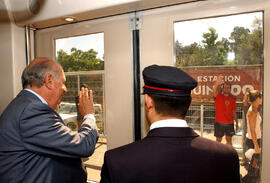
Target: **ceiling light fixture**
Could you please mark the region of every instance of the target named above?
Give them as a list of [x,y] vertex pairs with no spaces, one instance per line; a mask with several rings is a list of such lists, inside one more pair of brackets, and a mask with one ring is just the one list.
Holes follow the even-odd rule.
[[70,17],[65,17],[64,20],[68,22],[72,22],[75,21],[75,17],[74,17],[68,16]]

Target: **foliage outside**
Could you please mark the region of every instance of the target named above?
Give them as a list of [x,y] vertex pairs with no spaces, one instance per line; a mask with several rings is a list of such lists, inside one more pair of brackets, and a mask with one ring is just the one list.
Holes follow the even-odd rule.
[[87,51],[83,51],[79,49],[75,48],[71,48],[71,53],[69,54],[64,51],[65,50],[60,49],[57,53],[57,60],[61,65],[63,68],[64,72],[84,71],[100,70],[104,70],[104,60],[97,58],[98,51],[97,53],[95,50],[91,49]]
[[[177,39],[175,43],[176,63],[177,67],[188,66],[199,66],[222,65],[238,65],[263,64],[263,38],[262,19],[255,17],[252,26],[252,32],[248,28],[236,26],[231,33],[229,39],[223,37],[221,40],[217,40],[218,34],[215,29],[216,28],[211,27],[202,35],[203,39],[200,44],[195,42],[189,45],[183,46]],[[235,60],[228,60],[228,52],[233,52],[235,56]]]

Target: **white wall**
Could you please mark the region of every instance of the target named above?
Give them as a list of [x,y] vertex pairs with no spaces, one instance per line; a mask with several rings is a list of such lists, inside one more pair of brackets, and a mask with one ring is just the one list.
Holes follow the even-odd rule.
[[9,23],[3,23],[1,24],[0,25],[0,42],[1,40],[0,49],[0,53],[1,57],[0,62],[1,67],[0,68],[0,82],[1,86],[0,99],[0,112],[2,112],[6,106],[14,96],[13,93],[14,93],[13,74],[12,52],[11,24]]
[[[1,87],[0,98],[0,115],[4,109],[7,105],[16,95],[21,89],[20,79],[20,75],[22,71],[26,64],[25,57],[25,47],[24,28],[18,27],[14,24],[10,22],[6,21],[7,22],[0,22],[0,56],[1,54],[0,61],[0,83]],[[7,17],[9,16],[7,12],[4,12],[3,6],[5,4],[1,4],[1,11]]]
[[19,93],[22,88],[21,79],[21,75],[26,65],[26,57],[25,38],[25,31],[23,27],[19,27],[14,24],[10,24],[12,25],[12,30],[11,34],[12,38],[12,57],[13,73],[13,77],[14,89],[13,96],[15,96]]

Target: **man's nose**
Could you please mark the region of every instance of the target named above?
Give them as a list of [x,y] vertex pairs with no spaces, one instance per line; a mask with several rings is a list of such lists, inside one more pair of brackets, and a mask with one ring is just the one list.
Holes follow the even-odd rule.
[[64,84],[63,87],[62,87],[65,94],[67,92],[67,88]]

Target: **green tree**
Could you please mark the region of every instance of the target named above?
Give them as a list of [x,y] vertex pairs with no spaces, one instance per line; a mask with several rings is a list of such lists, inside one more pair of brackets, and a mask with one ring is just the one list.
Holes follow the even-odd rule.
[[61,65],[62,66],[64,71],[66,72],[81,71],[102,70],[104,70],[104,61],[98,58],[97,57],[98,52],[94,51],[96,50],[91,49],[87,51],[83,51],[79,49],[75,48],[71,48],[71,52],[70,55],[68,54],[64,51],[62,49],[57,52],[57,60]]
[[231,31],[231,35],[229,39],[232,40],[230,44],[231,51],[233,51],[235,55],[235,59],[238,64],[247,64],[249,56],[249,51],[247,47],[248,37],[250,30],[246,28],[237,26],[235,27],[234,28],[232,33]]
[[177,41],[176,42],[175,48],[176,50],[176,65],[180,66],[178,67],[184,66],[188,66],[199,65],[201,64],[201,60],[203,52],[203,51],[200,45],[196,43],[192,43],[192,44],[186,46],[182,46],[182,44]]
[[231,35],[230,39],[232,40],[231,45],[231,49],[235,54],[235,59],[237,63],[241,65],[252,64],[259,64],[263,63],[263,36],[262,21],[260,18],[256,17],[253,21],[252,28],[253,28],[252,33],[249,29],[242,27],[235,27]]
[[228,60],[228,53],[230,49],[229,46],[229,40],[225,38],[223,38],[219,41],[217,41],[216,46],[217,46],[218,54],[217,62],[219,65],[223,64],[227,64]]
[[203,65],[222,65],[226,63],[227,59],[227,55],[229,50],[228,41],[227,39],[223,38],[219,41],[217,41],[218,35],[213,27],[209,27],[209,32],[203,33],[203,36],[204,40],[202,40],[203,45],[204,49]]
[[262,64],[263,62],[263,32],[262,21],[261,19],[256,17],[253,22],[252,26],[253,30],[251,34],[249,36],[248,43],[248,47],[250,54],[250,59],[249,64]]
[[223,38],[221,40],[217,41],[218,35],[213,27],[209,27],[209,32],[203,33],[203,38],[202,42],[203,44],[201,45],[195,42],[191,44],[186,46],[182,46],[182,44],[177,41],[175,42],[176,56],[177,66],[181,67],[184,66],[198,66],[217,65],[221,65],[227,62],[227,56],[229,49],[229,42],[227,39]]
[[209,32],[203,33],[203,38],[205,39],[201,41],[204,43],[204,47],[207,49],[212,49],[216,47],[216,41],[218,37],[218,34],[217,34],[215,29],[212,27],[211,27],[207,30],[209,30]]
[[[209,28],[208,32],[203,33],[203,38],[201,41],[202,44],[194,43],[184,46],[177,40],[175,43],[176,55],[176,63],[178,67],[187,66],[196,66],[219,65],[234,65],[259,64],[263,63],[263,35],[262,20],[256,17],[253,22],[251,32],[248,28],[236,26],[231,33],[229,40],[225,38],[218,40],[218,35],[215,29],[212,27]],[[234,52],[235,56],[235,60],[228,61],[228,51]]]

